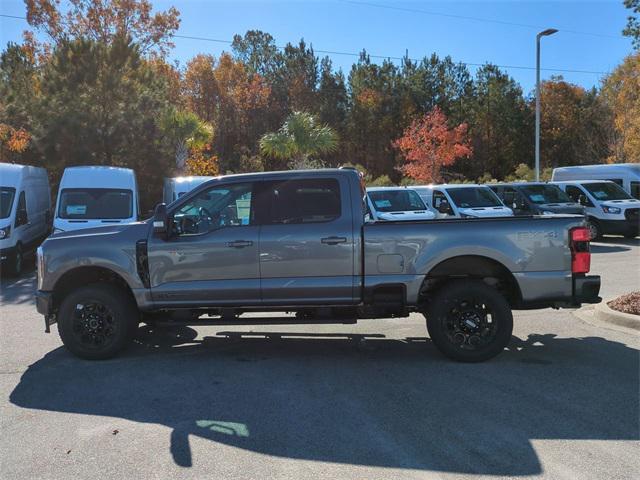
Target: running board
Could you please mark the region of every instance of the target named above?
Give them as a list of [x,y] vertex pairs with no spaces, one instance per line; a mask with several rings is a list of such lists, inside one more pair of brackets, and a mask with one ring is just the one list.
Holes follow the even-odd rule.
[[357,318],[352,318],[336,319],[316,318],[304,319],[292,317],[238,317],[234,318],[222,318],[202,320],[197,319],[191,320],[179,320],[157,321],[153,322],[153,325],[162,326],[211,326],[234,325],[294,325],[317,324],[353,324],[357,323]]

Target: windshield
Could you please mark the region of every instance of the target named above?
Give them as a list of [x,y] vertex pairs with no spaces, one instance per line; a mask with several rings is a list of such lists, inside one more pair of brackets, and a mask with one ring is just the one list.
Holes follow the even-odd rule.
[[127,219],[132,217],[133,203],[131,190],[121,189],[93,188],[95,189],[63,189],[60,195],[58,217],[65,219]]
[[522,187],[522,190],[530,201],[535,204],[562,203],[571,203],[572,201],[560,188],[554,185],[529,185],[531,186]]
[[632,197],[628,194],[618,185],[614,183],[607,183],[603,182],[601,183],[586,183],[582,185],[596,199],[600,201],[632,199]]
[[493,207],[503,206],[498,197],[487,187],[470,187],[466,188],[446,189],[454,204],[460,208]]
[[11,212],[12,208],[13,201],[15,194],[15,188],[7,187],[0,187],[0,218],[8,218]]
[[383,212],[416,211],[414,210],[426,210],[426,206],[420,197],[415,191],[406,189],[396,190],[372,191],[367,193],[370,197],[376,211]]

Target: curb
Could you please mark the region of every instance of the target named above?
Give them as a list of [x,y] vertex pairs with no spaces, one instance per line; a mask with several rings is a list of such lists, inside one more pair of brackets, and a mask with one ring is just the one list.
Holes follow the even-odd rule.
[[601,303],[595,305],[594,312],[595,318],[601,321],[640,331],[640,316],[621,312],[612,309],[606,304],[615,298],[611,298],[602,301]]

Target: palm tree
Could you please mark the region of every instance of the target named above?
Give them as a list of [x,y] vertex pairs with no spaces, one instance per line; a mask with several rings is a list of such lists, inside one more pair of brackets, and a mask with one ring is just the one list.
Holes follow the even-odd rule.
[[261,154],[289,161],[289,167],[294,169],[307,168],[315,168],[322,166],[322,162],[310,159],[314,155],[334,152],[338,144],[338,135],[332,128],[326,125],[319,125],[313,115],[305,112],[293,112],[285,121],[281,128],[277,131],[263,135],[260,141]]
[[177,110],[172,108],[165,112],[164,116],[160,120],[160,126],[164,134],[165,138],[170,144],[174,150],[176,167],[178,171],[182,171],[189,155],[189,149],[201,147],[212,140],[213,130],[212,126],[207,123],[202,121],[197,115],[191,112]]

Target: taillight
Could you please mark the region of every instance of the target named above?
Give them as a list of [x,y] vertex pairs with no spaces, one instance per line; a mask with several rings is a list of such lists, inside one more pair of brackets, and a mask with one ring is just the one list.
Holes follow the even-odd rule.
[[572,256],[572,273],[577,274],[588,273],[590,269],[590,259],[591,259],[589,242],[590,236],[589,229],[585,227],[578,227],[570,230],[570,248]]

